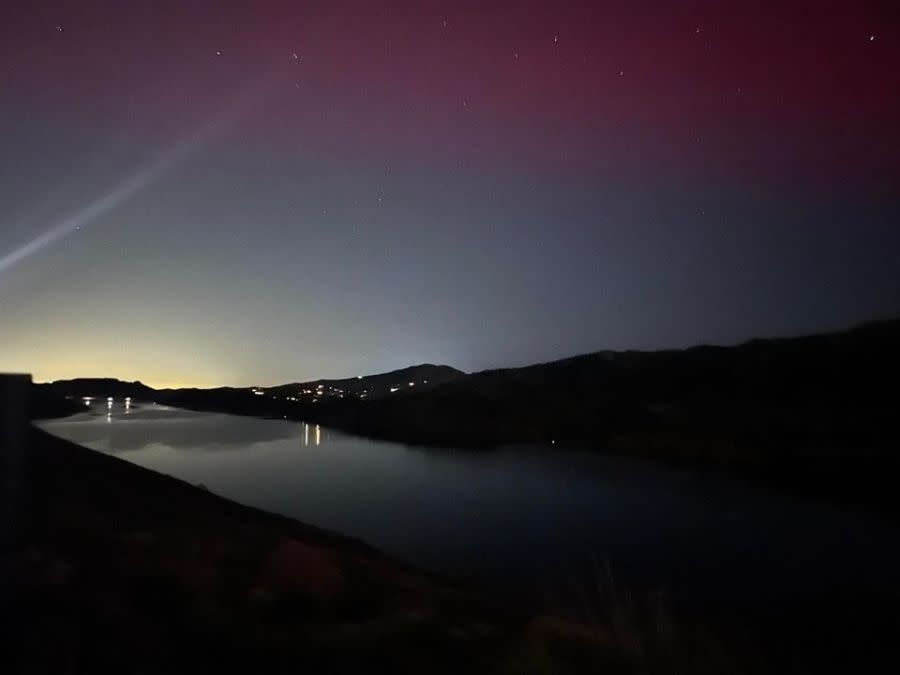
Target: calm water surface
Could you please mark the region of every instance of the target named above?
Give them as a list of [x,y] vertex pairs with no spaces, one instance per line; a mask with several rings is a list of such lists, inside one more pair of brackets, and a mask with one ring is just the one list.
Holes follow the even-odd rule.
[[125,409],[117,404],[108,416],[105,405],[75,416],[42,424],[50,433],[205,487],[222,496],[359,538],[406,561],[438,571],[525,588],[552,579],[564,582],[589,577],[591,569],[610,567],[618,581],[727,593],[729,598],[771,598],[847,585],[897,588],[896,529],[874,517],[813,502],[765,494],[756,486],[704,472],[697,473],[640,461],[611,458],[592,453],[541,447],[520,447],[484,452],[422,448],[369,440],[302,423],[186,411],[149,404]]

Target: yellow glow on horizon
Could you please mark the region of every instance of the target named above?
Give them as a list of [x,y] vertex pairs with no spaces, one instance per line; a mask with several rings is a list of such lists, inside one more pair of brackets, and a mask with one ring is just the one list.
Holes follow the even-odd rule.
[[[36,383],[87,378],[111,378],[126,382],[140,382],[154,389],[170,389],[231,387],[242,388],[276,386],[292,381],[297,382],[312,379],[308,373],[283,371],[275,365],[264,372],[257,370],[256,364],[239,359],[210,341],[200,349],[183,335],[129,334],[112,330],[96,329],[86,325],[73,330],[64,337],[58,332],[38,325],[32,336],[22,336],[0,349],[0,373],[11,372],[30,374]],[[318,385],[321,391],[305,390],[309,394],[324,394],[324,385]]]
[[[110,368],[110,364],[86,359],[80,360],[76,367],[65,363],[48,364],[44,367],[30,371],[34,382],[40,383],[83,378],[112,378],[128,382],[139,381],[148,386],[155,389],[204,388],[224,386],[237,386],[218,373],[191,372],[189,380],[185,374],[178,376],[166,373],[148,377],[143,373],[120,367],[114,369]],[[0,365],[0,372],[8,369]]]

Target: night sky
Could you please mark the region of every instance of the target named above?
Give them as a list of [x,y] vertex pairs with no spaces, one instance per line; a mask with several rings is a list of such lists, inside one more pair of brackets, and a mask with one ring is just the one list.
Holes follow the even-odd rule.
[[467,370],[531,363],[599,349],[676,347],[843,328],[863,320],[900,314],[900,10],[895,2],[648,1],[544,2],[192,2],[188,1],[4,2],[0,12],[0,370],[30,371],[40,380],[80,376],[112,376],[159,385],[248,385],[371,373],[421,362],[446,363]]

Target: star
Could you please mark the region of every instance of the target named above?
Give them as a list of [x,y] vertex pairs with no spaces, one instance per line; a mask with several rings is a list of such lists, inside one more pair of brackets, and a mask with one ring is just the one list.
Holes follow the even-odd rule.
[[295,61],[297,61],[299,60],[299,56],[295,51],[292,55],[292,56]]
[[871,42],[875,41],[876,37],[874,34],[870,34],[868,39]]
[[219,50],[216,51],[216,56],[221,56],[222,52]]
[[513,55],[515,60],[518,60],[519,58],[519,53],[515,51]]
[[56,25],[55,27],[58,33],[59,32],[63,32],[63,27],[60,25]]
[[618,74],[620,77],[624,76],[624,70],[620,70]]
[[442,24],[443,28],[447,28],[448,24],[447,20],[445,18],[442,22]]
[[554,37],[554,43],[558,43],[559,42],[559,38],[558,34],[555,34]]

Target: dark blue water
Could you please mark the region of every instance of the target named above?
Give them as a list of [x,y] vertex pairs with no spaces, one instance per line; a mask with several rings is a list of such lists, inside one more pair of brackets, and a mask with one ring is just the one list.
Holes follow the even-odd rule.
[[403,560],[441,572],[529,589],[552,580],[565,584],[611,570],[617,583],[641,584],[702,591],[711,596],[778,599],[786,594],[820,593],[844,587],[897,590],[900,555],[895,549],[896,529],[872,515],[764,492],[759,486],[712,474],[552,447],[517,447],[487,452],[421,448],[374,441],[300,423],[185,411],[148,404],[126,410],[117,403],[108,415],[106,405],[73,417],[42,424],[50,433],[205,487],[218,494],[361,539]]

